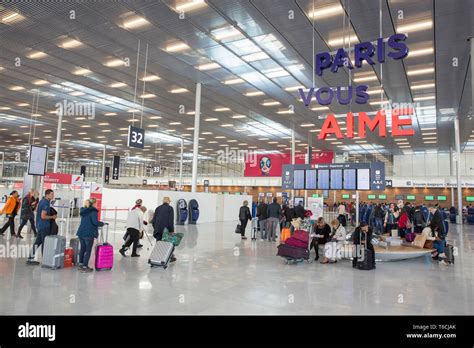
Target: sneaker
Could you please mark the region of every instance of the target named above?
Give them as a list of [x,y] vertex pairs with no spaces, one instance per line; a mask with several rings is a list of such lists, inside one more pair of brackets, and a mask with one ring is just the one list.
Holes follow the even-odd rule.
[[131,257],[140,257],[140,255],[138,254],[131,254]]
[[446,262],[444,259],[440,261],[439,264],[446,266],[450,265],[448,264],[450,263]]
[[37,261],[36,261],[33,259],[28,259],[26,262],[27,265],[38,265],[41,263]]
[[242,236],[241,239],[246,240],[247,238],[248,237]]
[[83,267],[79,270],[84,273],[89,273],[93,272],[93,269],[89,267]]
[[19,235],[17,235],[17,238],[23,239],[23,236]]
[[176,257],[172,256],[170,260],[170,262],[175,262],[177,260]]
[[119,250],[119,253],[124,257],[126,257],[125,251],[123,248]]

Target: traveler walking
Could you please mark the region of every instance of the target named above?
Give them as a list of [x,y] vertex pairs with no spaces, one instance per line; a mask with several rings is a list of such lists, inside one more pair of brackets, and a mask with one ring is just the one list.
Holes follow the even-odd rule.
[[36,190],[32,189],[28,193],[22,200],[20,217],[21,221],[17,234],[18,238],[24,238],[20,235],[23,228],[27,223],[29,221],[35,237],[37,234],[35,226],[34,217],[34,212],[36,204],[36,198],[34,197],[35,191]]
[[247,239],[247,237],[245,237],[245,232],[248,221],[252,221],[252,217],[250,211],[248,207],[248,202],[249,201],[245,200],[242,207],[240,207],[239,213],[239,217],[241,229],[241,239]]
[[10,228],[11,237],[18,237],[15,233],[14,220],[20,208],[20,202],[18,196],[18,191],[14,190],[10,194],[9,198],[8,198],[4,207],[0,211],[0,215],[5,214],[8,220],[5,224],[0,230],[0,235],[3,235],[7,228]]
[[[171,200],[168,196],[163,198],[163,203],[155,209],[155,211],[152,222],[153,228],[154,230],[153,235],[157,241],[162,239],[165,228],[167,229],[169,233],[174,233],[174,209],[170,206]],[[170,262],[176,261],[176,258],[173,253]]]
[[141,256],[137,252],[138,247],[141,234],[145,227],[144,214],[147,209],[145,206],[141,205],[136,208],[131,210],[128,214],[126,224],[128,237],[126,241],[122,247],[119,251],[121,255],[125,257],[126,255],[125,253],[133,242],[133,244],[131,257],[137,257]]

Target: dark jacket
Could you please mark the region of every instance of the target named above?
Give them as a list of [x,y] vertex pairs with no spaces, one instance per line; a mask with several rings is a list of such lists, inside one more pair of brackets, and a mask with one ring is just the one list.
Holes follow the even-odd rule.
[[263,202],[259,204],[258,203],[256,211],[256,215],[258,218],[258,220],[263,220],[267,219],[267,207],[268,207],[266,203]]
[[251,220],[252,218],[250,211],[251,210],[247,207],[249,206],[241,206],[239,212],[239,220]]
[[419,209],[417,209],[414,214],[414,225],[417,226],[424,226],[426,222],[425,218],[421,210]]
[[372,243],[372,238],[373,234],[372,229],[370,226],[366,234],[362,232],[360,227],[357,227],[353,233],[353,241],[355,245],[356,245],[360,244],[365,246],[365,240],[367,240],[367,249],[372,250],[374,250]]
[[280,219],[281,215],[282,216],[281,212],[281,208],[279,204],[274,202],[269,205],[268,204],[267,213],[268,218],[275,218]]
[[33,204],[36,203],[35,198],[29,195],[27,195],[22,199],[21,208],[21,218],[24,219],[34,218],[34,209]]
[[324,236],[318,239],[318,244],[324,244],[329,241],[331,230],[330,226],[326,223],[325,224],[323,228],[318,228],[320,227],[316,224],[314,224],[314,229],[313,231],[315,234],[322,235]]
[[430,227],[433,232],[435,231],[437,232],[439,237],[443,239],[445,238],[446,234],[444,223],[443,219],[442,218],[441,212],[437,209],[433,216],[431,220]]
[[287,222],[292,222],[292,219],[295,218],[296,218],[295,208],[293,208],[287,207],[284,213],[286,221]]
[[305,210],[303,206],[299,205],[298,204],[295,208],[295,213],[296,217],[298,217],[302,219],[306,218],[305,217]]
[[152,223],[154,229],[154,233],[155,239],[157,236],[161,237],[165,228],[167,228],[169,232],[174,232],[174,211],[172,207],[167,203],[163,203],[163,204],[156,208],[153,218]]
[[77,231],[76,235],[81,238],[98,238],[98,227],[104,225],[104,223],[98,220],[98,211],[95,207],[90,207],[86,208],[84,207],[80,209],[81,222]]
[[383,219],[385,215],[384,212],[383,208],[381,206],[377,205],[375,208],[375,210],[374,217],[376,218]]

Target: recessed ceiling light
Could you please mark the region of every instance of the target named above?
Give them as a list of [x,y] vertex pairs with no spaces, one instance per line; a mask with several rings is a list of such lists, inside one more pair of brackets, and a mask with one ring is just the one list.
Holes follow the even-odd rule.
[[430,47],[431,48],[427,48],[415,50],[409,50],[407,57],[416,57],[430,54],[434,53],[434,48]]
[[230,118],[236,119],[240,119],[248,117],[244,115],[235,115]]
[[8,88],[13,91],[17,91],[24,90],[25,88],[21,86],[12,86]]
[[83,45],[82,42],[79,41],[74,39],[68,39],[64,41],[63,41],[59,46],[65,49],[75,48],[80,46]]
[[211,70],[215,69],[220,68],[220,65],[214,62],[210,62],[212,63],[207,63],[196,66],[197,69],[203,71]]
[[0,107],[0,110],[11,110],[11,108],[9,107]]
[[91,71],[87,69],[83,68],[77,68],[76,70],[72,72],[75,75],[87,75],[87,74],[91,73]]
[[430,68],[417,69],[409,70],[407,73],[408,76],[414,76],[431,73],[435,72],[434,66]]
[[15,12],[13,12],[1,18],[1,22],[6,23],[4,24],[9,24],[17,22],[23,20],[25,17]]
[[218,121],[218,118],[206,118],[205,121],[211,122],[216,121]]
[[299,126],[304,127],[313,127],[316,125],[312,123],[305,123],[307,124],[302,124]]
[[262,52],[258,52],[254,53],[242,56],[242,60],[243,59],[247,62],[259,61],[260,60],[268,59],[269,57],[266,53]]
[[118,114],[114,112],[113,112],[108,112],[103,114],[106,116],[114,116]]
[[175,10],[179,12],[191,11],[194,10],[207,6],[206,2],[203,0],[193,0],[189,1],[183,2],[178,5],[176,5]]
[[144,18],[139,16],[133,16],[128,18],[123,22],[123,27],[127,29],[134,29],[145,25],[149,25],[151,23]]
[[378,80],[378,77],[376,76],[365,76],[361,77],[356,77],[352,80],[357,83],[363,82],[366,82]]
[[200,134],[205,135],[209,135],[214,133],[211,132],[203,132]]
[[246,82],[242,79],[240,78],[236,78],[234,79],[229,79],[224,81],[223,83],[227,85],[230,85],[242,83]]
[[227,137],[223,136],[217,136],[214,138],[219,139],[223,139]]
[[294,111],[290,109],[286,110],[281,110],[277,111],[277,114],[294,114]]
[[[341,37],[329,39],[328,41],[328,45],[331,46],[340,46],[344,44],[344,43],[348,44],[349,42],[349,37],[345,36],[346,37],[342,36]],[[350,43],[356,43],[358,40],[357,36],[354,34],[355,35],[350,35]]]
[[215,108],[214,111],[219,112],[226,111],[230,111],[230,108],[225,107],[221,107],[219,108]]
[[251,91],[253,92],[248,92],[243,95],[251,97],[254,96],[259,96],[264,95],[264,92],[260,91]]
[[435,98],[434,94],[433,96],[428,96],[414,97],[413,100],[416,101],[434,100]]
[[170,44],[164,49],[168,52],[177,52],[185,50],[190,48],[188,45],[183,42],[177,42],[175,43]]
[[371,105],[379,105],[388,104],[391,102],[387,100],[383,100],[381,101],[373,101],[368,103]]
[[263,73],[269,78],[275,78],[288,76],[290,75],[289,72],[282,68],[275,68],[277,69],[272,69],[264,71]]
[[169,125],[179,125],[182,123],[180,122],[170,122]]
[[25,103],[18,103],[17,106],[22,107],[28,106],[31,104]]
[[139,112],[141,110],[136,109],[132,109],[134,108],[127,110],[127,112],[131,113],[135,112]]
[[433,20],[425,20],[423,21],[418,21],[413,23],[403,24],[397,26],[397,32],[400,33],[405,33],[414,32],[418,31],[432,28],[433,24]]
[[316,107],[310,109],[313,111],[320,111],[329,110],[329,108],[325,106],[320,106],[322,107]]
[[435,87],[435,83],[428,83],[424,84],[412,85],[411,88],[412,90],[416,90],[428,88],[433,88]]
[[234,125],[232,124],[222,124],[221,127],[231,127]]
[[146,93],[141,95],[140,94],[140,98],[146,99],[148,98],[152,98],[156,97],[156,95],[151,93]]
[[301,88],[306,88],[303,86],[295,86],[291,87],[286,87],[285,90],[286,91],[290,92],[295,91],[296,91]]
[[241,36],[241,32],[234,27],[232,26],[227,26],[222,28],[216,29],[211,31],[211,33],[216,40],[222,40],[234,37]]
[[108,61],[103,64],[104,65],[108,67],[113,67],[124,66],[125,64],[125,62],[123,60],[119,59],[113,59]]
[[162,117],[160,116],[150,116],[149,119],[153,120],[158,119],[162,119]]
[[175,88],[168,91],[171,93],[176,94],[188,92],[190,91],[185,88]]
[[337,15],[342,14],[343,10],[340,4],[336,4],[336,5],[327,6],[318,8],[308,13],[309,18],[315,19],[326,18]]
[[39,59],[44,57],[48,55],[47,54],[43,52],[39,51],[31,53],[30,54],[26,56],[31,59]]
[[276,101],[264,101],[264,102],[260,104],[264,106],[269,106],[280,105],[280,102]]
[[370,95],[380,94],[383,90],[381,88],[377,88],[375,89],[367,90],[366,93]]
[[70,92],[69,95],[74,96],[80,96],[85,95],[85,93],[80,91],[72,91],[74,92]]
[[145,77],[143,77],[139,80],[147,82],[152,81],[160,80],[161,78],[159,76],[155,75],[148,75]]

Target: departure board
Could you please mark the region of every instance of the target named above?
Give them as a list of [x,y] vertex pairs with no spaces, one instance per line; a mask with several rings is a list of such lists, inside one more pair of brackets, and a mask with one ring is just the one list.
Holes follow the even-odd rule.
[[295,170],[294,173],[294,189],[305,189],[305,170]]
[[306,170],[306,184],[305,186],[306,190],[316,190],[317,188],[317,184],[316,186],[317,180],[317,171],[314,169],[310,169],[312,170]]
[[343,173],[343,188],[346,190],[356,190],[356,169],[345,169]]
[[357,189],[360,190],[369,190],[370,188],[370,169],[357,169]]
[[341,190],[343,187],[343,182],[342,169],[331,169],[330,174],[330,188],[336,190]]
[[330,189],[330,177],[328,168],[323,170],[318,170],[318,180],[317,184],[318,189],[326,190]]

